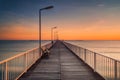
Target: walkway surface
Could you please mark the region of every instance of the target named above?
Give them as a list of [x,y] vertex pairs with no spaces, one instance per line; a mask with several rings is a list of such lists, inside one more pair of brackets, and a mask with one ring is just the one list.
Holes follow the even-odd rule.
[[34,65],[33,66],[30,70],[23,75],[19,80],[105,80],[103,79],[98,75],[91,70],[86,64],[79,59],[71,52],[60,42],[57,42],[51,49],[51,53],[49,57],[50,58],[45,58],[40,60]]

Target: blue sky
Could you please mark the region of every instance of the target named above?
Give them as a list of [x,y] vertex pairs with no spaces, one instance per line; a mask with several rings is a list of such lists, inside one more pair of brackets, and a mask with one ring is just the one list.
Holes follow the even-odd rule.
[[[23,20],[24,18],[27,19],[31,18],[36,20],[36,19],[38,16],[38,10],[43,7],[50,5],[54,5],[55,6],[54,10],[45,12],[43,15],[42,16],[46,15],[44,16],[49,17],[49,15],[53,17],[60,16],[72,15],[77,14],[77,16],[86,15],[84,14],[89,15],[84,11],[91,10],[96,10],[93,12],[95,12],[99,11],[97,12],[105,13],[106,8],[109,8],[120,7],[120,0],[0,0],[0,14],[1,12],[0,18],[1,16],[0,21],[2,21],[6,23],[6,21],[9,22],[9,18],[11,22],[12,21],[22,18]],[[81,12],[81,14],[78,13]],[[51,13],[53,14],[50,14]]]
[[[13,26],[18,25],[15,27],[20,26],[27,29],[32,28],[31,29],[30,31],[27,30],[26,33],[30,33],[32,29],[37,30],[38,28],[38,13],[39,9],[47,6],[52,5],[54,6],[54,9],[48,10],[42,12],[42,23],[44,34],[44,32],[48,32],[49,27],[55,26],[59,26],[60,31],[61,30],[60,34],[63,35],[60,37],[66,37],[62,34],[69,34],[71,31],[73,35],[80,34],[83,38],[78,38],[80,39],[84,39],[85,36],[86,37],[96,37],[92,34],[98,34],[98,36],[102,36],[99,34],[107,32],[106,36],[110,36],[110,34],[108,33],[114,32],[116,33],[112,35],[120,34],[115,30],[118,29],[120,25],[119,26],[120,15],[119,17],[120,11],[120,0],[0,0],[0,32],[3,37],[6,31],[7,32],[14,33],[14,31],[12,31]],[[91,35],[83,35],[81,34],[85,34],[85,32],[91,33]],[[17,34],[21,34],[21,32],[17,32]],[[117,29],[112,29],[113,27]],[[8,29],[12,28],[11,29],[11,30]],[[6,39],[5,36],[4,39]],[[94,33],[92,32],[95,31]]]

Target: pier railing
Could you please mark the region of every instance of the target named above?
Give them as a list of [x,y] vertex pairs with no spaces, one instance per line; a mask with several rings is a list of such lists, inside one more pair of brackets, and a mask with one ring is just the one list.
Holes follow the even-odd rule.
[[[32,49],[23,53],[21,53],[12,57],[7,59],[0,62],[0,80],[16,80],[25,72],[39,59],[40,59],[43,53],[41,51],[39,54],[39,48],[36,48]],[[50,43],[48,44],[47,44],[43,46],[42,47],[43,51],[45,48],[49,48],[53,45]]]
[[114,59],[101,54],[97,53],[81,47],[79,47],[75,45],[71,44],[67,42],[64,42],[65,45],[73,52],[81,59],[88,65],[96,72],[102,76],[105,80],[120,80],[120,61]]

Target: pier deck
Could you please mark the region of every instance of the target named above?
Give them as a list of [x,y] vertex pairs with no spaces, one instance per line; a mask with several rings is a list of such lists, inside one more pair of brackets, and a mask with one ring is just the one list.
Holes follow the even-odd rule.
[[68,49],[66,48],[62,42],[56,42],[56,43],[50,50],[51,54],[50,54],[49,58],[44,58],[37,61],[36,64],[35,64],[25,73],[21,76],[19,80],[105,80],[96,73],[81,60],[76,56]]

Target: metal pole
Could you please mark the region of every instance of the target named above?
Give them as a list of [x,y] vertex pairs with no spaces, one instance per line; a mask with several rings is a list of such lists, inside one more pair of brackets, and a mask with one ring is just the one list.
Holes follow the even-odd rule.
[[114,64],[114,80],[117,80],[117,61],[115,59]]
[[8,80],[8,65],[6,61],[5,64],[5,80]]
[[85,63],[87,63],[86,58],[86,49],[84,49],[84,59]]
[[96,72],[96,53],[94,53],[94,72]]
[[53,37],[53,30],[57,28],[56,27],[52,27],[51,30],[51,39],[52,45],[54,40]]
[[39,56],[41,56],[41,9],[39,9]]
[[56,40],[56,32],[54,32],[54,36],[53,40]]
[[55,31],[53,31],[53,41],[55,41]]
[[53,42],[53,28],[51,28],[51,42]]
[[[42,54],[41,53],[41,40],[42,42],[41,37],[41,30],[42,32],[41,27],[41,11],[44,10],[50,9],[54,7],[52,6],[49,6],[39,9],[39,54]],[[42,55],[40,55],[40,56],[41,56]]]
[[[27,69],[28,65],[28,61],[27,56],[28,53],[26,53],[25,56],[25,69]],[[26,70],[26,71],[27,71],[28,70]]]

